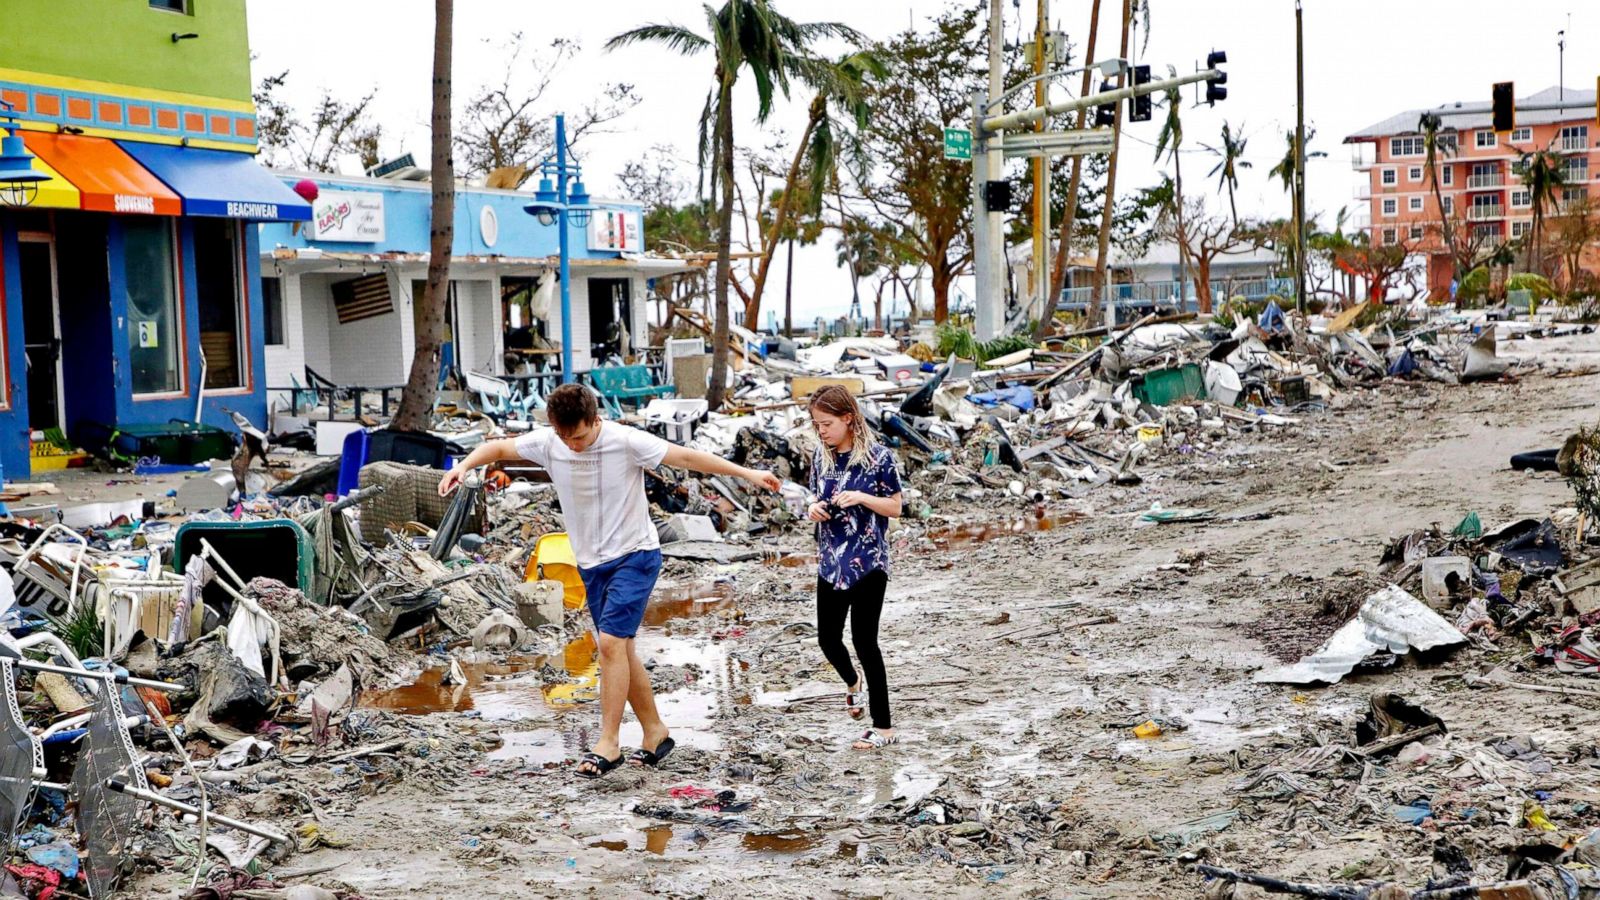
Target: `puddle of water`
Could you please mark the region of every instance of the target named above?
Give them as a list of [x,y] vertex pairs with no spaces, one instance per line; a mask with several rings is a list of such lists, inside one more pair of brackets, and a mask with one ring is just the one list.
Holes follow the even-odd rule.
[[1009,520],[971,523],[933,530],[927,537],[942,549],[959,549],[988,541],[998,537],[1019,535],[1053,530],[1079,520],[1082,515],[1075,513],[1067,513],[1056,516],[1043,515],[1042,510],[1040,515],[1021,517]]
[[824,837],[817,833],[790,831],[764,834],[746,833],[741,836],[740,849],[744,852],[762,856],[799,854],[815,849],[824,843]]
[[[504,745],[489,754],[491,760],[517,760],[536,766],[558,764],[577,757],[594,741],[596,724],[585,715],[583,723],[562,728],[562,717],[575,708],[593,712],[598,689],[597,646],[593,634],[586,631],[555,656],[516,657],[506,663],[463,663],[466,684],[442,686],[443,668],[425,670],[412,685],[364,694],[361,705],[410,714],[477,711],[488,721],[549,723],[549,727],[503,733]],[[749,665],[733,658],[724,645],[709,640],[691,641],[672,636],[670,624],[735,608],[732,586],[724,582],[695,584],[660,592],[650,603],[636,643],[640,657],[659,666],[685,667],[690,680],[684,686],[657,695],[657,703],[679,744],[714,751],[722,748],[712,723],[724,707],[751,703],[745,672]],[[530,671],[554,665],[569,679],[563,683],[544,684]],[[637,746],[643,736],[636,722],[625,723],[620,737],[625,746]]]
[[[767,833],[745,833],[739,836],[736,845],[729,840],[718,839],[706,847],[709,852],[734,853],[741,856],[770,857],[785,857],[798,855],[829,847],[832,843],[824,834],[795,830]],[[671,825],[658,825],[636,831],[616,832],[603,835],[589,843],[588,847],[617,852],[643,852],[666,856],[676,833]],[[844,857],[855,857],[858,845],[838,843],[834,848],[835,854]]]
[[589,843],[589,847],[618,852],[625,852],[631,850],[639,850],[657,855],[665,855],[674,833],[672,826],[661,825],[643,829],[642,831],[618,836],[608,836]]

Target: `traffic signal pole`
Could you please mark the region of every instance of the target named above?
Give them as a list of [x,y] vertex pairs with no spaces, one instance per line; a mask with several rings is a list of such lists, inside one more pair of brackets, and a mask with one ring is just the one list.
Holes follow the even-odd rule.
[[[974,207],[975,333],[980,340],[990,340],[998,334],[1005,302],[1003,211],[988,209],[984,194],[987,183],[1000,180],[1003,175],[1003,135],[974,128]],[[1003,89],[1003,37],[1002,0],[990,0],[988,39],[988,83],[986,96],[974,97],[975,119],[981,118],[988,98],[1001,96]]]
[[[990,111],[1008,98],[1003,89],[1003,37],[1001,0],[989,0],[989,63],[987,91],[974,91],[972,98],[972,180],[971,191],[975,293],[974,333],[983,342],[997,337],[1006,324],[1005,255],[1003,209],[991,210],[986,201],[986,185],[1002,180],[1005,158],[1040,158],[1045,178],[1042,189],[1036,186],[1035,202],[1044,204],[1045,214],[1035,220],[1048,222],[1048,158],[1057,156],[1112,152],[1110,128],[1089,128],[1058,132],[1042,131],[1048,117],[1121,102],[1194,83],[1226,81],[1226,75],[1213,64],[1192,74],[1127,86],[1056,103],[1043,102],[1037,88],[1034,108],[993,116]],[[1037,74],[1021,86],[1098,67],[1107,78],[1129,69],[1126,60],[1113,59],[1087,67]],[[1042,296],[1049,284],[1047,263],[1035,276]],[[1215,88],[1216,100],[1226,96],[1222,88]],[[1217,52],[1213,63],[1225,62],[1223,55]]]

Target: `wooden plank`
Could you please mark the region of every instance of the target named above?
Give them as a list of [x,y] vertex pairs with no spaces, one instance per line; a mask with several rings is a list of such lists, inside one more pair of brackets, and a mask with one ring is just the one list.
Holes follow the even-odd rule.
[[805,376],[797,375],[792,378],[790,385],[792,398],[796,400],[805,398],[826,386],[836,385],[844,387],[852,396],[860,396],[864,391],[864,380],[859,378],[828,376]]

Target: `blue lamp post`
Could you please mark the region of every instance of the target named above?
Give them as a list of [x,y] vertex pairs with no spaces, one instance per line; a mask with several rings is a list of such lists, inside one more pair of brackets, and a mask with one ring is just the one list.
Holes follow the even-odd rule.
[[33,168],[32,164],[35,157],[27,151],[14,116],[14,105],[0,100],[0,120],[4,120],[4,124],[0,124],[0,133],[5,134],[0,139],[0,202],[10,206],[26,206],[36,198],[39,183],[50,179],[49,175]]
[[581,180],[581,166],[575,161],[569,163],[566,152],[564,114],[555,116],[555,154],[539,164],[541,177],[534,201],[523,208],[543,225],[557,224],[559,235],[559,268],[561,327],[561,380],[563,384],[573,382],[569,245],[569,225],[586,228],[591,214],[590,198]]

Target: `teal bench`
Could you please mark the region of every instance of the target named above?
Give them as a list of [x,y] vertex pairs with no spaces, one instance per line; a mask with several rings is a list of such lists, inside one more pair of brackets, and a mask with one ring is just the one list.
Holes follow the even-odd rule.
[[637,405],[641,401],[661,395],[674,393],[674,387],[655,385],[648,366],[640,365],[598,367],[590,370],[589,375],[598,393],[610,411],[619,418],[622,414],[621,401],[629,401]]

